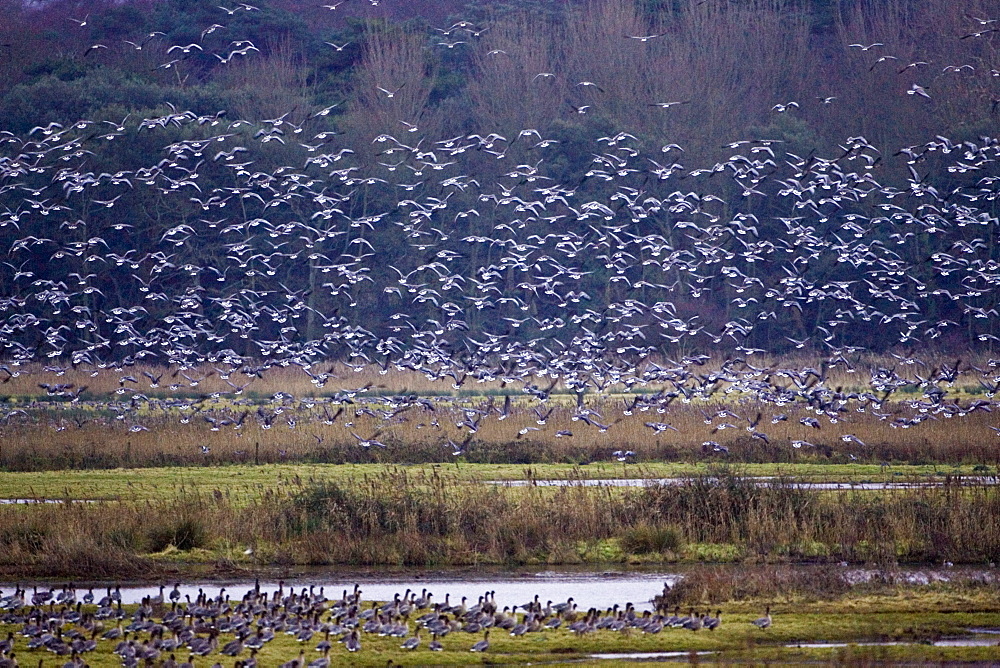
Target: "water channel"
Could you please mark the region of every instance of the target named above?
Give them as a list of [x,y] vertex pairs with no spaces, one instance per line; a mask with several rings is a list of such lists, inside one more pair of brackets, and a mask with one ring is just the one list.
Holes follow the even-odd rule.
[[[824,482],[792,481],[780,483],[802,490],[833,491],[874,491],[920,489],[941,487],[947,484],[969,486],[992,486],[1000,484],[1000,477],[992,476],[968,476],[948,481],[938,479],[913,482],[875,482],[871,481],[851,482]],[[487,483],[507,487],[620,487],[681,486],[689,481],[685,478],[611,478],[607,479],[552,479],[530,480],[492,480]],[[779,478],[763,476],[748,478],[761,486],[767,486],[780,482]]]
[[[166,597],[176,584],[183,602],[189,596],[193,601],[201,591],[212,598],[221,594],[236,601],[256,586],[269,593],[276,591],[282,582],[285,590],[322,587],[328,599],[340,598],[344,590],[352,591],[357,584],[365,601],[386,601],[409,590],[419,595],[425,590],[433,594],[433,602],[443,601],[447,593],[453,605],[465,597],[471,606],[487,591],[495,591],[495,599],[501,607],[526,604],[538,597],[541,603],[567,601],[571,596],[581,609],[593,607],[603,609],[632,603],[639,611],[652,610],[652,598],[662,592],[665,585],[675,585],[693,565],[665,568],[593,571],[593,567],[505,570],[491,568],[422,570],[304,568],[289,572],[283,577],[269,575],[256,580],[252,578],[150,583],[80,582],[75,583],[78,599],[92,588],[97,600],[110,588],[119,587],[123,603],[139,603],[143,598],[159,595],[161,583]],[[844,579],[853,584],[861,584],[875,579],[916,585],[974,579],[1000,583],[1000,569],[977,567],[901,568],[888,571],[843,565]],[[29,591],[53,587],[58,591],[66,582],[0,583],[0,598],[19,586]],[[805,569],[830,568],[826,566],[804,564],[794,567]],[[740,568],[734,565],[718,568]]]

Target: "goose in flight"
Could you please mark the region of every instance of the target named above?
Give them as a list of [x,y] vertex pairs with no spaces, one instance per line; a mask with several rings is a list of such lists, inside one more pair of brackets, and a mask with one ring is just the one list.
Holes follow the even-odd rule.
[[380,86],[375,86],[379,91],[385,94],[387,98],[394,98],[395,95],[401,91],[405,85],[405,81],[403,84],[393,90],[386,89]]
[[649,41],[655,39],[662,37],[669,33],[664,32],[662,33],[651,34],[645,35],[627,35],[628,38],[644,43]]

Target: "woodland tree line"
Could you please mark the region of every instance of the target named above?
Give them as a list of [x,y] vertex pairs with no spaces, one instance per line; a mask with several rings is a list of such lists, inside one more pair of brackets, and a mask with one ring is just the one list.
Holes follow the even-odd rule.
[[[992,342],[993,325],[944,293],[969,286],[927,260],[962,243],[989,272],[997,259],[995,201],[988,159],[966,170],[926,143],[946,138],[950,145],[997,134],[1000,98],[1000,45],[987,0],[784,0],[453,3],[346,3],[332,10],[313,3],[273,1],[235,12],[213,0],[0,3],[0,157],[7,169],[0,181],[0,273],[7,338],[27,350],[43,342],[20,338],[35,317],[72,330],[74,305],[102,315],[143,304],[150,322],[166,313],[193,312],[210,321],[221,317],[234,280],[260,294],[243,306],[272,312],[273,329],[254,337],[309,342],[330,328],[361,327],[373,340],[390,337],[396,269],[427,267],[453,239],[498,236],[498,225],[543,235],[550,224],[538,215],[501,219],[496,212],[497,187],[515,164],[534,168],[584,201],[618,202],[618,183],[585,176],[599,154],[596,142],[626,131],[645,168],[628,183],[659,197],[691,189],[720,198],[712,215],[754,221],[759,240],[791,234],[779,219],[798,213],[781,194],[783,178],[820,156],[906,192],[914,182],[937,192],[985,192],[975,204],[979,223],[899,241],[900,271],[919,277],[924,287],[897,290],[922,295],[920,322],[953,321],[942,342],[964,346]],[[613,240],[604,259],[594,253],[573,258],[587,300],[539,299],[492,313],[464,303],[461,319],[473,331],[485,326],[526,337],[545,329],[541,322],[637,300],[648,303],[661,299],[637,264],[626,286],[617,282]],[[720,333],[740,314],[734,302],[784,278],[781,262],[731,257],[738,274],[713,274],[704,293],[696,272],[675,272],[682,290],[670,293],[674,311]],[[773,159],[757,180],[726,177],[660,184],[652,165],[710,169],[749,149],[731,142],[768,139]],[[749,342],[775,349],[790,348],[783,335],[806,337],[839,315],[836,298],[777,313]],[[428,178],[435,170],[385,151],[395,145],[430,149],[448,138],[479,136],[474,149],[449,156],[460,179],[444,187]],[[684,211],[663,208],[637,218],[615,209],[633,233],[667,239],[676,252],[699,242],[683,235]],[[858,279],[857,268],[830,257],[809,265],[808,283],[832,292],[838,280]],[[468,280],[505,251],[480,243],[482,255],[445,259]],[[815,225],[820,236],[840,231],[845,215],[879,215],[872,203],[838,203],[838,214]],[[889,343],[876,320],[851,329],[851,340],[874,348]],[[449,200],[449,210],[421,228],[412,213],[434,200]],[[409,316],[438,317],[440,303],[431,298],[407,304]],[[517,272],[501,265],[496,269],[500,294],[517,289]],[[342,260],[371,252],[370,271],[343,278],[361,267]],[[522,329],[505,329],[499,316],[534,316]],[[167,286],[168,306],[147,298],[150,284]],[[988,314],[996,299],[985,290],[974,307]],[[342,355],[353,346],[341,336],[325,353]],[[58,294],[75,287],[85,286],[60,310]],[[128,329],[120,312],[98,327]],[[267,243],[283,234],[290,238],[280,250]],[[668,353],[678,339],[653,342]],[[529,168],[518,185],[534,188]],[[58,357],[58,344],[37,349]]]

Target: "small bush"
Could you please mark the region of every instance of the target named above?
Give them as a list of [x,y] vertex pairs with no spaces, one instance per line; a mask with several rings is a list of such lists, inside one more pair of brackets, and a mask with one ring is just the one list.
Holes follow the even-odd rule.
[[738,545],[729,543],[696,543],[687,545],[685,552],[688,558],[701,562],[730,563],[741,560],[744,556],[743,551]]
[[623,550],[636,554],[661,553],[669,551],[674,552],[678,551],[683,543],[680,530],[674,526],[662,526],[646,524],[642,524],[626,530],[619,540]]
[[88,535],[70,535],[50,536],[45,542],[44,548],[39,554],[31,569],[36,576],[49,577],[89,577],[103,579],[112,577],[121,578],[135,578],[149,573],[152,565],[149,560],[123,550],[99,545]]
[[180,550],[188,550],[203,547],[207,544],[208,533],[202,521],[192,517],[178,519],[176,523],[152,527],[147,533],[149,552],[159,552],[172,545]]

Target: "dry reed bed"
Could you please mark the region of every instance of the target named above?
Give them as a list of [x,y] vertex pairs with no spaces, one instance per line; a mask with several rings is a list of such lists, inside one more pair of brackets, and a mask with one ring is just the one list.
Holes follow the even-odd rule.
[[[849,600],[855,612],[886,609],[884,598],[893,599],[891,606],[896,613],[926,611],[929,598],[920,597],[916,592],[944,594],[948,596],[978,598],[981,609],[1000,610],[1000,592],[997,588],[998,574],[979,569],[966,572],[943,569],[925,580],[914,576],[914,571],[893,566],[860,569],[833,563],[805,566],[798,564],[743,564],[736,568],[729,565],[711,564],[697,565],[685,570],[684,575],[673,587],[668,586],[653,599],[657,605],[669,610],[678,605],[716,605],[725,603],[732,609],[737,602],[754,602],[747,609],[761,601],[789,603],[794,601],[800,609],[808,607],[811,612],[835,612],[840,601]],[[907,591],[908,595],[900,596],[901,591]]]
[[[387,420],[380,412],[386,405],[375,398],[350,405],[333,421],[328,420],[337,407],[300,402],[242,406],[210,398],[193,408],[156,408],[145,405],[129,416],[96,405],[61,403],[36,407],[0,425],[0,468],[11,470],[134,467],[231,463],[317,462],[324,463],[401,462],[454,462],[455,444],[463,444],[462,461],[492,463],[592,462],[609,460],[614,450],[632,450],[640,461],[712,460],[742,462],[932,462],[1000,464],[994,416],[982,410],[959,417],[934,416],[906,429],[897,422],[921,415],[920,410],[896,401],[882,407],[884,418],[854,410],[854,401],[834,422],[821,415],[819,430],[799,423],[800,418],[818,417],[801,405],[780,407],[747,398],[716,401],[675,402],[662,414],[653,409],[628,416],[622,414],[626,399],[603,397],[586,402],[609,428],[605,431],[574,418],[574,402],[556,395],[543,410],[552,412],[541,425],[532,399],[517,398],[507,419],[500,421],[495,414],[483,417],[470,439],[466,409],[488,410],[490,402],[482,397],[435,403],[435,410],[412,409]],[[358,440],[375,436],[388,447],[361,447]],[[760,413],[756,431],[764,433],[769,441],[754,438],[748,428]],[[658,433],[646,423],[667,423],[673,428]],[[727,448],[728,454],[703,444],[709,440]],[[218,425],[218,421],[243,419],[243,425]],[[818,447],[792,447],[796,440],[807,441]],[[865,445],[842,440],[847,434],[855,436]],[[260,419],[261,412],[273,417],[270,427]],[[782,415],[787,418],[775,424],[771,420]],[[570,431],[573,436],[558,436],[559,431]],[[718,416],[723,409],[737,415]]]
[[[732,475],[693,477],[681,485],[632,489],[582,487],[506,489],[457,481],[436,473],[416,479],[402,472],[362,478],[352,484],[300,482],[296,491],[267,491],[258,499],[232,499],[223,493],[191,495],[184,500],[0,507],[0,571],[25,575],[117,577],[150,573],[178,558],[226,565],[379,564],[419,566],[488,563],[579,563],[584,561],[694,559],[715,553],[742,561],[819,559],[891,564],[897,561],[984,563],[1000,560],[1000,525],[989,519],[1000,516],[1000,489],[982,486],[955,486],[891,492],[832,494],[798,489],[781,481],[762,487],[752,480]],[[172,546],[182,551],[171,556],[150,556]]]

